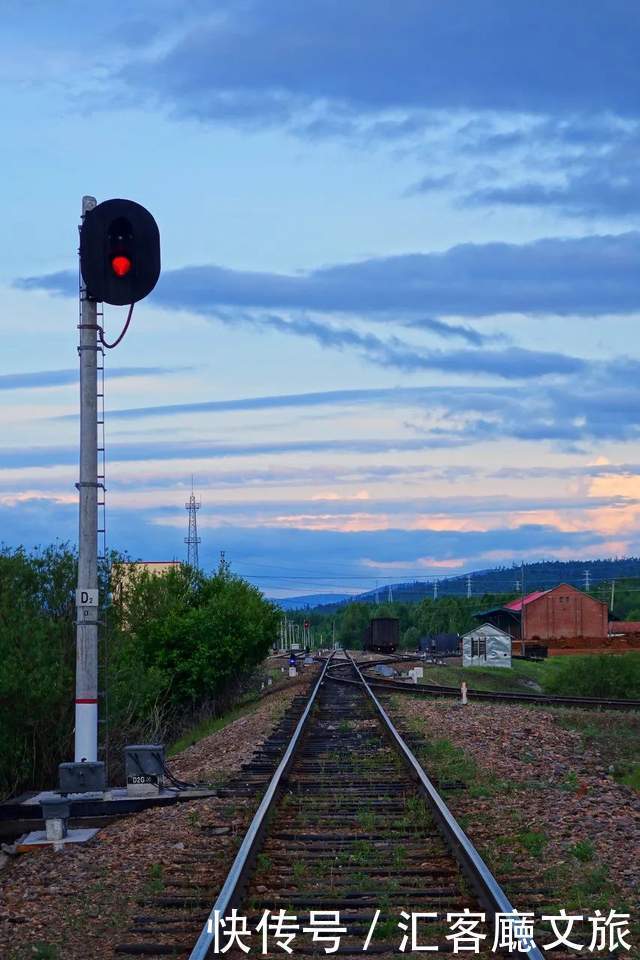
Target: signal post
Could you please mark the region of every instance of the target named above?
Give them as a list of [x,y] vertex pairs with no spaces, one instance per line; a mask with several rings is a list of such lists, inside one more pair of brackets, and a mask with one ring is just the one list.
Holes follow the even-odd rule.
[[[97,493],[97,354],[98,350],[97,301],[89,299],[85,282],[81,279],[80,292],[80,335],[78,348],[80,364],[80,453],[78,490],[79,494],[79,534],[78,577],[76,597],[76,689],[75,712],[75,762],[97,761],[98,733],[98,625],[99,602],[97,573],[98,527]],[[96,198],[85,196],[82,203],[82,221],[96,206]]]
[[[80,418],[79,497],[79,551],[78,562],[76,640],[75,763],[60,764],[60,791],[66,793],[104,789],[104,764],[98,762],[98,642],[99,598],[97,565],[98,543],[98,489],[97,352],[115,347],[122,339],[130,322],[134,304],[148,295],[155,286],[160,274],[160,244],[158,227],[152,215],[141,205],[130,200],[114,199],[97,204],[95,198],[84,196],[82,204],[82,221],[80,229],[80,269],[81,273],[79,341],[80,377]],[[129,312],[121,335],[112,343],[108,343],[97,321],[99,302],[122,306],[129,305]]]

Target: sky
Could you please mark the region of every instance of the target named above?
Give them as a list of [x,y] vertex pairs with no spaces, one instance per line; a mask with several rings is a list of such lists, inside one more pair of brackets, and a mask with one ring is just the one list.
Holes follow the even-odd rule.
[[[107,528],[109,547],[143,560],[186,559],[187,501],[194,476],[203,569],[214,570],[222,550],[234,570],[274,596],[367,590],[377,585],[535,561],[640,554],[640,68],[640,6],[631,0],[353,0],[143,0],[124,7],[77,0],[3,0],[0,64],[2,238],[0,244],[0,541],[11,547],[77,540],[78,385],[77,380],[77,232],[82,196],[133,198],[153,212],[161,233],[162,275],[154,293],[136,306],[130,332],[106,358]],[[111,340],[120,332],[127,308],[105,307],[105,331]]]

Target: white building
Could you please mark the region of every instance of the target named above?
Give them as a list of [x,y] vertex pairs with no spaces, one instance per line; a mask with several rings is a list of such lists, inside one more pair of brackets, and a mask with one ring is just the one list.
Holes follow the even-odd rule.
[[484,623],[466,634],[462,638],[463,660],[463,667],[482,666],[511,667],[511,638],[507,633],[488,623]]

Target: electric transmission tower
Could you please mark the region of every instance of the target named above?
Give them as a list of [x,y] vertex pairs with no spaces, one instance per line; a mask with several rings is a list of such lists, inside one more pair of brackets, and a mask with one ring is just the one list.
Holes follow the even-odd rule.
[[198,546],[201,542],[197,529],[197,511],[201,506],[200,501],[196,499],[193,489],[193,477],[192,480],[192,491],[189,500],[184,506],[188,512],[188,535],[184,541],[187,545],[187,563],[194,569],[199,569],[199,557]]

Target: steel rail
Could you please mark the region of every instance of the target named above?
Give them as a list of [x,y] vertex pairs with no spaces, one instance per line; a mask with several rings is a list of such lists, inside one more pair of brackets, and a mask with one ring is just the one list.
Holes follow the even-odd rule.
[[241,844],[218,897],[189,956],[189,960],[206,960],[213,945],[213,933],[216,917],[225,918],[232,907],[237,904],[260,844],[269,814],[277,798],[279,788],[293,761],[295,753],[301,741],[303,731],[316,700],[317,695],[331,661],[330,656],[324,666],[303,713],[290,740],[286,750],[271,780]]
[[[600,698],[544,695],[501,691],[484,691],[467,689],[467,699],[485,700],[499,702],[517,702],[551,706],[571,706],[587,708],[591,707],[618,710],[640,710],[640,700],[634,699],[629,700]],[[394,691],[460,698],[460,690],[456,687],[445,685],[424,683],[420,684],[411,684],[403,681],[366,676],[369,682],[380,689],[387,688]]]
[[[509,914],[517,918],[518,914],[472,843],[458,823],[420,764],[396,728],[356,663],[349,654],[345,651],[366,692],[377,711],[392,741],[399,751],[412,776],[416,779],[429,804],[435,820],[440,829],[449,848],[470,882],[484,908],[494,915],[494,927],[496,914]],[[542,960],[544,955],[534,944],[526,953],[530,960]]]

